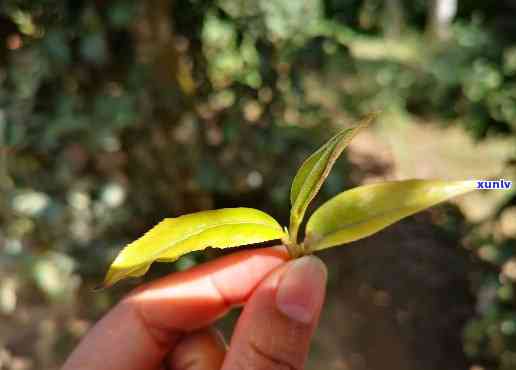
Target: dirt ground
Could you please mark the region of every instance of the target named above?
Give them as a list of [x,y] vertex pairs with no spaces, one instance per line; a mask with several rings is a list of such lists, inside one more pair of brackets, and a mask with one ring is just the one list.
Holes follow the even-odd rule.
[[474,299],[469,290],[469,276],[479,271],[479,267],[451,241],[444,238],[440,232],[430,224],[428,215],[419,215],[394,226],[372,237],[343,248],[329,250],[320,255],[329,266],[330,276],[328,299],[316,337],[308,369],[318,369],[324,363],[327,370],[407,370],[411,369],[430,370],[441,369],[458,370],[468,369],[467,362],[462,350],[461,335],[463,325],[474,312]]

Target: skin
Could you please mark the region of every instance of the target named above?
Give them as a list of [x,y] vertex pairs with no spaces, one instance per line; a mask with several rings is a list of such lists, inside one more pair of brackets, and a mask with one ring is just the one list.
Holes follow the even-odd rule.
[[[218,370],[256,369],[281,370],[303,369],[311,338],[317,324],[324,299],[326,282],[326,267],[316,256],[306,256],[289,262],[285,247],[268,248],[238,252],[182,272],[176,273],[142,286],[128,295],[101,319],[87,334],[65,363],[62,370]],[[229,348],[224,343],[222,337],[211,325],[233,307],[244,306],[234,331]]]

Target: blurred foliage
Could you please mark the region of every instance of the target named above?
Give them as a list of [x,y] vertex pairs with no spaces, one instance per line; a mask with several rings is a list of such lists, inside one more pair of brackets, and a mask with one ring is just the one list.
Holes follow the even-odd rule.
[[[496,7],[482,1],[461,1],[452,21],[440,24],[441,37],[433,35],[431,8],[427,1],[331,0],[276,0],[249,2],[244,0],[110,1],[3,0],[0,4],[0,258],[0,308],[5,315],[14,312],[17,298],[27,286],[38,290],[41,299],[54,304],[73,304],[79,289],[88,289],[98,282],[118,248],[164,217],[221,206],[243,205],[265,209],[286,223],[289,184],[296,167],[328,133],[364,112],[379,109],[462,125],[478,139],[493,135],[511,135],[516,140],[516,25],[513,20],[516,9],[512,0],[498,1]],[[482,232],[486,224],[500,222],[502,213],[515,205],[514,192],[500,209],[499,216],[479,226],[471,242],[480,257],[493,263],[493,271],[478,285],[479,316],[465,331],[465,350],[475,359],[505,370],[516,367],[516,299],[507,265],[514,266],[516,247],[514,237]],[[346,165],[340,165],[325,186],[323,197],[336,193],[349,182]],[[108,305],[114,293],[96,294],[91,305],[80,308],[86,317],[93,317]],[[182,260],[179,266],[188,267],[193,260]],[[70,336],[77,332],[77,325],[70,325]]]
[[473,358],[481,359],[491,367],[502,369],[513,369],[516,365],[516,237],[515,221],[514,190],[506,202],[502,202],[499,212],[474,228],[467,239],[467,245],[479,258],[487,263],[489,267],[483,274],[472,281],[472,286],[477,296],[477,302],[476,309],[478,316],[469,322],[464,331],[464,347],[466,354]]

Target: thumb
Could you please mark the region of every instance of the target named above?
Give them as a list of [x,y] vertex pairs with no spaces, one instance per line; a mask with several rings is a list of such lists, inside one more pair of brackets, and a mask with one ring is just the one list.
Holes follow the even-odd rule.
[[246,304],[237,324],[222,370],[245,369],[302,369],[308,353],[310,341],[318,321],[325,294],[326,276],[326,268],[321,260],[313,256],[305,256],[283,265],[271,273],[256,289]]

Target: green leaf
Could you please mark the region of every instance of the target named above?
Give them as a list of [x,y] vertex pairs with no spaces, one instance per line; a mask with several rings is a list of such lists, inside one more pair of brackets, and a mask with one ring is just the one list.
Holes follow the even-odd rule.
[[361,120],[357,126],[348,128],[342,130],[334,136],[325,144],[304,161],[297,173],[292,183],[290,198],[292,206],[290,216],[290,234],[293,242],[297,242],[297,231],[306,211],[307,207],[317,194],[336,161],[344,149],[361,129],[370,124],[377,114],[371,113]]
[[357,187],[342,193],[329,200],[316,210],[307,223],[305,245],[308,251],[314,251],[354,241],[368,236],[392,224],[401,219],[453,197],[475,189],[476,183],[472,181],[408,180],[373,184]]
[[129,277],[136,277],[144,275],[154,261],[173,262],[183,255],[193,251],[203,250],[208,247],[221,248],[227,248],[284,238],[286,234],[278,223],[269,215],[261,211],[250,208],[227,208],[216,210],[204,211],[173,218],[166,218],[140,238],[125,247],[118,255],[110,267],[104,281],[104,287],[112,285],[122,279]]

